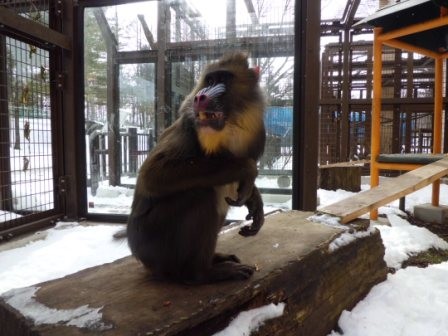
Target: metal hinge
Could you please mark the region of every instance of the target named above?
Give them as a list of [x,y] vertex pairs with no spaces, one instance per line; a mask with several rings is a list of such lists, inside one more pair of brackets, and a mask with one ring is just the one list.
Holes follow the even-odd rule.
[[57,89],[62,90],[64,88],[65,82],[65,74],[63,73],[57,73],[56,78]]
[[60,194],[65,194],[68,192],[69,186],[69,177],[67,176],[60,176],[58,179],[58,190]]
[[63,12],[63,1],[61,0],[57,0],[59,1],[56,1],[55,11],[57,16],[62,16]]

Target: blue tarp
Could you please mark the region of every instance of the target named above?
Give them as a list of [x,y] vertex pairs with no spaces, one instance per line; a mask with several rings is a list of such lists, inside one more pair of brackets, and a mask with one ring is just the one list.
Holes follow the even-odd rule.
[[265,117],[265,124],[267,133],[275,136],[284,137],[291,134],[293,118],[293,110],[292,106],[270,106],[266,108]]

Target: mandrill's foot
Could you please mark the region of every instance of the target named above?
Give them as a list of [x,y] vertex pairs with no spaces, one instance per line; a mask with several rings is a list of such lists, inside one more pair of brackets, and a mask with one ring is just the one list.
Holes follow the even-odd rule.
[[210,270],[208,278],[210,282],[215,282],[229,280],[245,280],[251,277],[255,271],[255,267],[231,261],[226,261],[214,264]]
[[230,254],[215,253],[213,257],[212,264],[216,264],[228,261],[238,263],[240,263],[240,260],[236,255]]
[[197,274],[192,277],[185,277],[181,278],[181,282],[187,285],[195,285],[208,284],[217,282],[239,280],[246,280],[250,278],[253,274],[256,269],[254,266],[247,265],[232,261],[228,260],[214,263],[209,270],[199,274]]

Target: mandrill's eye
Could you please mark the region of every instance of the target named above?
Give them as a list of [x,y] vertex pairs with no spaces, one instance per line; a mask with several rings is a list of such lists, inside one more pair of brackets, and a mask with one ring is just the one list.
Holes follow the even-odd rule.
[[211,77],[207,77],[206,80],[207,85],[209,86],[213,86],[215,83],[214,79]]

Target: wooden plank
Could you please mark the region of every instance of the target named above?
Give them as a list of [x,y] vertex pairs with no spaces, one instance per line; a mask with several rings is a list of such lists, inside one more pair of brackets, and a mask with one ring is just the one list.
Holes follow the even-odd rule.
[[319,166],[320,169],[323,169],[337,167],[343,167],[358,166],[362,167],[370,163],[370,160],[366,159],[362,159],[362,160],[353,161],[341,162],[333,163],[322,165]]
[[438,180],[442,177],[448,174],[448,158],[446,158],[408,172],[398,177],[389,179],[378,186],[345,199],[341,201],[319,209],[319,212],[328,214],[340,217],[342,223],[347,223],[356,218],[370,211],[378,208],[404,196],[422,188]]
[[182,336],[211,335],[224,327],[235,314],[241,311],[271,303],[286,302],[287,306],[283,317],[271,321],[256,334],[260,336],[275,335],[289,336],[296,335],[318,336],[328,334],[335,326],[342,310],[351,308],[368,293],[372,286],[386,278],[387,269],[383,259],[384,248],[378,231],[371,232],[359,239],[334,251],[329,250],[330,244],[341,234],[342,230],[306,220],[313,212],[289,211],[268,216],[264,227],[255,237],[245,238],[238,235],[236,228],[220,235],[217,250],[224,253],[235,253],[245,263],[254,264],[258,267],[253,277],[246,281],[229,281],[210,285],[190,286],[152,280],[146,270],[131,256],[111,263],[88,269],[63,278],[36,285],[37,290],[33,299],[42,310],[52,309],[52,315],[60,311],[73,311],[86,305],[91,309],[99,309],[100,313],[95,322],[88,323],[83,329],[64,322],[39,324],[7,304],[5,297],[20,295],[20,290],[0,295],[0,336],[34,335],[38,336],[135,335],[173,335]]
[[71,41],[68,36],[65,35],[31,20],[23,17],[8,9],[0,6],[0,23],[5,26],[10,28],[13,30],[26,35],[35,37],[43,42],[48,42],[55,45],[70,51],[72,47]]

